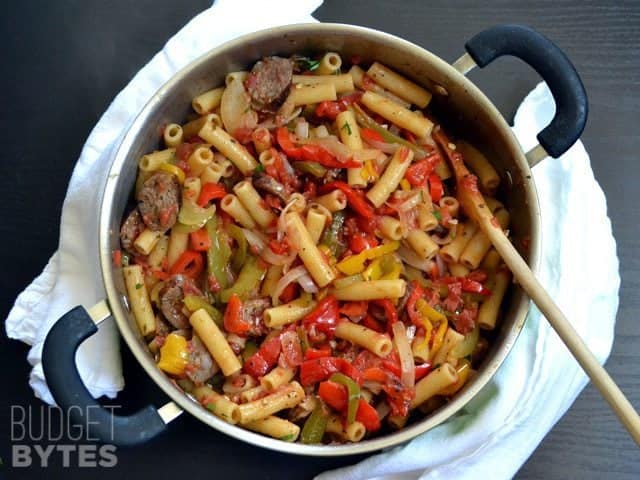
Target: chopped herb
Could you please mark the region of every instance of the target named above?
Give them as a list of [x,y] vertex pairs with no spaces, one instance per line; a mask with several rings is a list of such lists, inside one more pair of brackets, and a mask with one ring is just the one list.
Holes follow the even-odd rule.
[[295,435],[293,434],[288,434],[279,438],[280,440],[285,441],[293,441],[295,437]]
[[214,413],[216,412],[216,405],[213,403],[208,403],[206,406],[207,409]]
[[433,214],[438,221],[441,222],[442,220],[442,216],[439,210],[435,210],[434,209]]
[[141,283],[137,283],[135,286],[136,290],[137,290],[141,289],[143,285]]
[[345,122],[345,124],[340,128],[343,130],[347,129],[346,130],[348,134],[348,135],[352,135],[352,131],[350,126],[349,123]]
[[264,165],[260,164],[254,169],[254,173],[256,174],[261,173],[265,171],[265,169]]
[[312,71],[316,70],[319,66],[321,62],[317,60],[313,60],[307,57],[300,57],[296,59],[298,65],[301,70]]

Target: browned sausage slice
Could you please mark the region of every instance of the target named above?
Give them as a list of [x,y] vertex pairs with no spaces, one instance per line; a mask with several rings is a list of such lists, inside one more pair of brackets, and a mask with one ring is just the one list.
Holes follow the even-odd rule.
[[189,344],[189,364],[186,370],[186,374],[192,381],[198,385],[200,385],[211,378],[214,374],[218,372],[219,368],[217,364],[212,357],[198,336],[194,334]]
[[187,315],[183,312],[184,304],[183,302],[185,295],[201,295],[203,294],[192,279],[183,275],[174,275],[167,280],[159,292],[159,307],[166,320],[177,329],[184,329],[190,327]]
[[144,222],[149,229],[156,231],[165,231],[173,227],[176,221],[180,206],[180,186],[175,176],[168,173],[159,171],[151,175],[144,183],[137,196],[138,206]]
[[140,233],[146,228],[139,211],[137,207],[131,211],[121,226],[120,235],[121,246],[125,250],[131,252],[135,252],[133,243]]
[[288,94],[292,79],[293,69],[293,62],[288,59],[275,56],[271,56],[258,61],[254,66],[245,81],[245,86],[252,100],[253,105],[256,109],[266,111],[275,112],[286,98]]

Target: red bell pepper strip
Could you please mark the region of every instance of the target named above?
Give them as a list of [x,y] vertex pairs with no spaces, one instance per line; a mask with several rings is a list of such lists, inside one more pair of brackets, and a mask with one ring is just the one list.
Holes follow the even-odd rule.
[[361,128],[360,131],[361,137],[365,139],[365,141],[370,142],[385,142],[385,141],[381,134],[374,130],[369,128]]
[[346,359],[335,357],[321,357],[303,361],[300,367],[300,381],[303,386],[308,386],[325,380],[334,373],[340,372],[351,378],[359,384],[362,384],[362,374],[352,365]]
[[359,232],[349,237],[349,247],[352,252],[356,254],[368,249],[376,247],[379,243],[374,235]]
[[363,375],[363,379],[366,381],[371,381],[375,382],[384,383],[387,381],[387,374],[382,368],[378,367],[371,367],[364,370]]
[[418,326],[422,326],[421,317],[416,308],[416,301],[424,296],[424,292],[422,286],[417,283],[417,281],[412,281],[412,287],[413,289],[406,303],[405,307],[411,321],[414,325]]
[[442,198],[444,191],[443,184],[441,179],[436,173],[432,173],[429,177],[428,182],[429,180],[429,189],[431,198],[434,203],[437,203]]
[[339,310],[340,313],[348,317],[360,317],[364,316],[367,312],[368,308],[368,303],[365,301],[359,301],[357,302],[345,302]]
[[370,220],[374,219],[375,215],[374,209],[368,202],[365,196],[360,192],[352,188],[346,183],[342,181],[333,181],[322,186],[319,190],[320,194],[328,193],[336,189],[341,190],[345,195],[350,208],[358,214],[366,219]]
[[359,399],[358,408],[356,415],[356,420],[362,423],[369,432],[376,431],[380,429],[381,425],[380,419],[377,412],[375,408],[369,404],[363,399]]
[[201,253],[191,250],[186,250],[172,266],[169,273],[172,275],[179,274],[183,274],[195,279],[202,272],[204,265],[204,261]]
[[430,373],[432,369],[432,365],[430,363],[426,362],[418,366],[417,364],[415,367],[415,380],[416,382],[421,379],[425,377],[428,373]]
[[210,248],[211,244],[211,239],[208,234],[207,230],[204,228],[199,229],[194,232],[190,233],[190,244],[192,249],[199,252],[206,252]]
[[392,325],[398,321],[398,316],[397,311],[395,307],[392,302],[388,299],[376,299],[378,300],[373,300],[373,304],[378,306],[382,308],[385,314],[387,321],[387,327],[391,329]]
[[335,382],[328,380],[320,383],[318,389],[318,394],[330,407],[339,412],[343,412],[347,407],[347,394],[346,387]]
[[304,317],[302,321],[303,325],[308,332],[313,325],[317,331],[327,334],[329,337],[333,337],[339,318],[339,308],[337,299],[333,295],[329,295],[320,301],[312,311]]
[[483,270],[478,269],[472,272],[467,275],[468,280],[473,280],[479,282],[484,282],[488,277],[488,273]]
[[315,110],[315,115],[320,118],[327,118],[331,120],[335,120],[338,114],[347,109],[346,107],[335,101],[323,101],[318,104]]
[[310,347],[306,349],[304,356],[304,360],[311,360],[324,357],[330,357],[332,352],[330,347],[326,346],[318,349]]
[[242,310],[242,302],[240,298],[237,294],[233,294],[230,298],[225,311],[224,318],[224,327],[227,332],[243,336],[250,330],[250,324],[243,319]]
[[368,314],[369,315],[366,315],[362,321],[362,325],[375,331],[379,333],[383,333],[385,330],[384,326],[377,320],[372,316]]
[[281,348],[281,342],[279,336],[276,335],[264,341],[256,353],[247,359],[243,367],[244,371],[255,378],[259,378],[265,374],[277,363]]
[[350,159],[343,162],[336,159],[329,151],[318,145],[310,144],[306,144],[299,147],[296,147],[292,139],[291,134],[286,127],[281,127],[277,129],[276,138],[278,143],[287,156],[294,160],[309,161],[316,162],[325,167],[330,168],[357,168],[361,166],[360,162]]
[[227,193],[226,189],[223,185],[209,182],[203,185],[197,201],[197,204],[202,207],[204,207],[210,202],[214,200],[223,198]]

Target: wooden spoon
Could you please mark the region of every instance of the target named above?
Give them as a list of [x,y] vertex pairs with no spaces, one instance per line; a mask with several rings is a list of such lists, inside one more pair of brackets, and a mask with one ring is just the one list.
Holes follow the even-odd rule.
[[466,214],[477,223],[487,236],[513,274],[516,280],[537,306],[586,373],[635,441],[640,447],[640,417],[618,386],[601,365],[559,308],[533,274],[498,224],[477,187],[477,178],[469,172],[464,163],[462,155],[449,140],[441,128],[436,127],[431,135],[445,152],[453,169],[457,184],[458,198]]

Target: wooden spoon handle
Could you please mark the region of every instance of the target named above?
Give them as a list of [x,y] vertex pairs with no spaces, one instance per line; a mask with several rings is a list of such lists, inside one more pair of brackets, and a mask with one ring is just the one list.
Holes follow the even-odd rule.
[[488,225],[481,225],[496,249],[512,272],[514,277],[537,306],[605,399],[634,440],[640,447],[640,417],[618,386],[602,366],[561,311],[547,292],[539,282],[501,229]]

